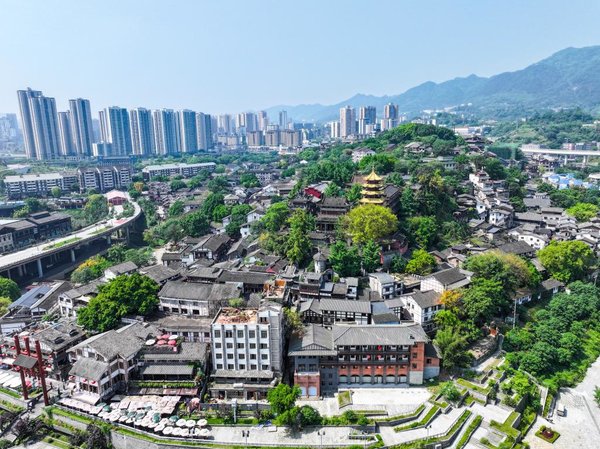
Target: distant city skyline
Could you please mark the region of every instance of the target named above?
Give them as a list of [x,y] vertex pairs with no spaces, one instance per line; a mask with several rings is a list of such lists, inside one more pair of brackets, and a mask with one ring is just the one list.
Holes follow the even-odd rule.
[[581,47],[600,43],[600,30],[596,25],[600,4],[578,0],[570,2],[508,0],[500,6],[494,2],[457,1],[453,2],[435,1],[417,5],[384,0],[372,5],[338,1],[295,4],[274,1],[252,2],[234,1],[217,3],[188,1],[173,3],[152,0],[124,2],[109,0],[101,2],[62,1],[60,9],[50,2],[10,0],[3,2],[0,35],[4,43],[1,53],[4,69],[0,74],[0,112],[18,112],[16,91],[31,86],[56,99],[59,112],[68,110],[68,99],[82,97],[90,100],[94,117],[100,109],[116,105],[132,110],[137,107],[153,109],[190,109],[214,114],[256,111],[280,105],[311,103],[334,104],[359,93],[378,95],[398,94],[425,81],[441,81],[474,73],[484,76],[518,69],[569,46]]

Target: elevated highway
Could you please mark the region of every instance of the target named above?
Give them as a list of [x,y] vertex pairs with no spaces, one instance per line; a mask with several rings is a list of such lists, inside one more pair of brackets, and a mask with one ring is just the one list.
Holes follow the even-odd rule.
[[140,206],[136,202],[130,201],[134,208],[133,216],[117,219],[109,219],[99,223],[82,229],[71,234],[11,253],[0,256],[0,275],[11,278],[20,278],[25,276],[33,270],[35,275],[41,279],[44,275],[45,264],[52,266],[59,261],[65,261],[65,254],[69,255],[66,262],[76,262],[76,251],[85,245],[93,244],[103,239],[110,246],[112,236],[116,233],[121,232],[129,233],[129,229],[142,213]]

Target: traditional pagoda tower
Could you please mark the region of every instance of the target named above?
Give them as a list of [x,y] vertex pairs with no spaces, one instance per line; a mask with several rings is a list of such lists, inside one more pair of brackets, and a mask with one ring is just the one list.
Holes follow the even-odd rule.
[[362,190],[362,197],[360,200],[360,204],[367,204],[384,205],[385,200],[383,178],[376,174],[373,166],[371,173],[365,177]]

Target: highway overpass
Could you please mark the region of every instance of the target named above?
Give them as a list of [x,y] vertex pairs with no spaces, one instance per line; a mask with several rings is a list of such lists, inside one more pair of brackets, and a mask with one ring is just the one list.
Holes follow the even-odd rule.
[[26,277],[33,269],[36,276],[43,278],[45,265],[53,266],[59,261],[64,264],[65,255],[68,255],[67,261],[72,263],[76,262],[76,251],[85,245],[89,245],[104,239],[109,246],[111,242],[111,236],[120,231],[128,233],[130,228],[142,213],[140,206],[136,202],[130,201],[134,208],[133,216],[117,219],[109,219],[60,238],[43,242],[38,245],[0,256],[0,275],[11,279],[15,277],[19,278]]

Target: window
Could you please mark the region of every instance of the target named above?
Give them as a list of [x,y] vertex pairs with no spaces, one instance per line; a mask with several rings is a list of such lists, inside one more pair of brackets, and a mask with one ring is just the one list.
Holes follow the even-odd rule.
[[416,352],[413,352],[412,355],[413,358],[417,358],[418,356]]
[[217,364],[216,367],[218,369],[223,369],[223,365],[221,364]]
[[227,354],[227,359],[233,359],[233,354]]
[[262,365],[262,370],[267,370],[269,369],[269,365]]
[[232,370],[234,369],[234,365],[232,364],[228,364],[227,367],[228,370]]
[[260,337],[264,339],[267,338],[267,332],[266,330],[262,330],[260,334]]
[[256,344],[254,343],[250,343],[249,345],[250,349],[256,349]]
[[233,349],[233,343],[226,343],[226,348],[229,349]]
[[241,360],[245,359],[245,354],[238,354],[238,358]]
[[268,355],[266,354],[262,354],[261,357],[262,360],[266,360],[268,359]]
[[417,364],[416,363],[412,363],[412,368],[415,369],[417,368]]
[[244,343],[238,343],[237,345],[237,349],[244,349]]
[[220,338],[221,334],[220,330],[214,330],[214,337],[216,338]]
[[216,342],[215,344],[215,348],[221,348],[221,346],[222,346],[220,342]]
[[260,349],[266,349],[268,348],[267,345],[268,344],[262,343],[260,345]]
[[225,330],[225,338],[233,338],[233,332],[231,330],[227,330],[226,332]]
[[255,364],[251,364],[250,367],[251,370],[255,370],[257,369],[257,365]]
[[249,338],[255,338],[256,336],[256,331],[254,330],[249,330],[248,335],[249,333]]
[[432,359],[431,358],[427,358],[426,361],[427,364],[431,364],[432,363]]
[[252,360],[256,360],[257,357],[256,354],[250,354],[250,359]]
[[240,370],[245,370],[245,366],[244,364],[240,364],[239,367]]
[[237,337],[239,338],[243,338],[244,334],[243,330],[238,330],[237,333]]

